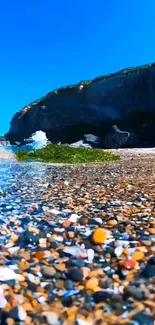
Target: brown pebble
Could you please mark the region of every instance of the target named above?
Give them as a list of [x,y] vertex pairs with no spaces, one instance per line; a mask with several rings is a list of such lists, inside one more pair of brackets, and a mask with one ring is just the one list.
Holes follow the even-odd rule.
[[29,269],[30,268],[30,264],[25,260],[23,259],[19,264],[19,266],[20,270],[25,271]]
[[43,274],[44,276],[53,277],[56,273],[56,271],[54,267],[50,266],[45,266],[43,269]]
[[45,254],[44,251],[38,251],[35,253],[35,257],[40,261],[44,258]]
[[71,231],[67,233],[68,238],[70,238],[71,239],[75,237],[75,233],[72,231]]
[[14,325],[15,324],[15,320],[11,318],[7,318],[6,323],[8,325]]
[[55,267],[56,270],[60,272],[65,272],[66,270],[66,265],[63,263],[59,263],[61,264],[56,264]]

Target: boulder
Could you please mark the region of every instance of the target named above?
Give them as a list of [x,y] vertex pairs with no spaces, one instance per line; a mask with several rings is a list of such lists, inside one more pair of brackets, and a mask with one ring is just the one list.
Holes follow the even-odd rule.
[[89,145],[93,148],[100,148],[101,146],[102,139],[97,136],[96,136],[92,134],[85,134],[83,138],[83,141],[84,143]]
[[109,131],[106,135],[103,141],[103,146],[105,149],[109,149],[113,148],[114,149],[121,148],[125,146],[125,144],[130,136],[130,133],[125,131],[121,131],[115,124]]
[[102,139],[92,134],[85,134],[82,139],[76,142],[69,145],[70,147],[79,148],[101,148],[102,146]]

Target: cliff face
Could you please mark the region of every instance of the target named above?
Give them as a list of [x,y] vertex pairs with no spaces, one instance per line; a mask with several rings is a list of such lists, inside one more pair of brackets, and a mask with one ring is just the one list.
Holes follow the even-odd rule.
[[[82,82],[74,86],[63,87],[48,94],[43,98],[23,108],[20,112],[15,114],[11,122],[9,131],[6,137],[11,141],[21,141],[29,136],[37,130],[42,130],[46,132],[51,141],[73,142],[87,133],[93,133],[100,136],[104,135],[107,125],[114,124],[132,128],[136,131],[137,127],[141,130],[145,128],[155,115],[155,63],[137,68],[130,68],[110,75],[98,77],[90,82]],[[135,116],[137,116],[137,125],[135,125]]]

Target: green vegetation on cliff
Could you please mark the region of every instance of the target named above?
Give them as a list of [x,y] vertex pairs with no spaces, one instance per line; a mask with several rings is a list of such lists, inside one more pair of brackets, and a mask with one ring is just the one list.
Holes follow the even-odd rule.
[[42,149],[39,149],[33,152],[23,151],[17,151],[16,156],[18,161],[26,161],[35,160],[43,162],[60,163],[67,163],[71,164],[82,163],[99,163],[106,162],[115,161],[120,159],[119,156],[114,154],[114,153],[99,149],[95,149],[75,148],[70,147],[51,144]]

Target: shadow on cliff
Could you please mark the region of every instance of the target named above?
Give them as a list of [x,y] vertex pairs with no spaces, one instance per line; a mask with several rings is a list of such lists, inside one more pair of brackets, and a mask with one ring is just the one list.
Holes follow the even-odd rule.
[[[118,126],[119,129],[124,131],[133,132],[137,136],[138,142],[134,143],[134,141],[130,142],[126,142],[125,147],[150,147],[155,146],[155,113],[148,112],[146,113],[136,113],[128,114],[125,118],[118,120],[111,120],[105,121],[101,119],[101,121],[95,124],[83,123],[77,123],[71,126],[63,127],[56,130],[51,128],[50,130],[46,129],[42,130],[47,134],[47,138],[53,143],[61,142],[62,144],[66,143],[70,144],[78,141],[83,138],[84,134],[93,134],[103,139],[114,124]],[[24,133],[16,134],[16,135],[8,133],[4,136],[9,140],[11,144],[23,143],[23,138],[28,138],[32,135],[24,130]]]

